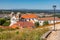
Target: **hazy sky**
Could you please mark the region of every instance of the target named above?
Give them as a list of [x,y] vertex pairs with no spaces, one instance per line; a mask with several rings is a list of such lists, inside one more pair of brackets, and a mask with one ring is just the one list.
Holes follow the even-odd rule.
[[57,9],[60,9],[60,0],[0,0],[0,9],[53,9],[52,6],[53,5],[57,5]]

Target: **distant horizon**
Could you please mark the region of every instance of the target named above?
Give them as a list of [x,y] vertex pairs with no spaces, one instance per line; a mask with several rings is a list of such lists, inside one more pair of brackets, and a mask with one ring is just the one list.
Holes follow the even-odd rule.
[[[0,9],[1,10],[55,10],[53,9]],[[60,10],[60,9],[56,9],[56,10]]]
[[48,9],[50,10],[54,8],[51,6],[56,5],[57,6],[56,9],[60,9],[60,0],[0,0],[0,9],[39,9],[43,10]]

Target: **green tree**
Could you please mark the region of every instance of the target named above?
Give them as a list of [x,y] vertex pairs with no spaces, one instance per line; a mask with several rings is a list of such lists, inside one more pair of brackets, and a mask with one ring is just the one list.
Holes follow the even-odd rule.
[[4,18],[0,18],[0,25],[3,25],[6,21]]
[[39,27],[39,22],[35,22],[35,27]]
[[48,25],[50,23],[48,21],[44,21],[43,24],[44,25]]
[[9,26],[10,25],[10,21],[6,21],[3,25],[4,26]]

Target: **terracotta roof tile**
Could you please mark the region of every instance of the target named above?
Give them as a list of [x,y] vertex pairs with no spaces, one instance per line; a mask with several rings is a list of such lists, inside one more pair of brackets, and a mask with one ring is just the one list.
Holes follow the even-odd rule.
[[10,27],[13,27],[11,28],[22,27],[31,27],[35,25],[31,22],[25,22],[19,21],[21,22],[18,22]]
[[[38,20],[42,20],[45,21],[50,20],[54,20],[54,17],[47,17],[43,18],[39,18]],[[56,17],[55,16],[55,20],[60,20],[60,18]]]
[[37,18],[39,17],[35,14],[25,14],[20,17],[24,18]]

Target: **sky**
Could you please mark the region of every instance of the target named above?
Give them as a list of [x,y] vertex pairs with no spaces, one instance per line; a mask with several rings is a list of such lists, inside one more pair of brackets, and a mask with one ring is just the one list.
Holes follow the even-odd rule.
[[57,6],[56,9],[60,9],[60,0],[0,0],[0,9],[42,9],[40,10],[44,9],[42,10],[47,9],[53,9],[53,7],[51,6],[56,5]]

